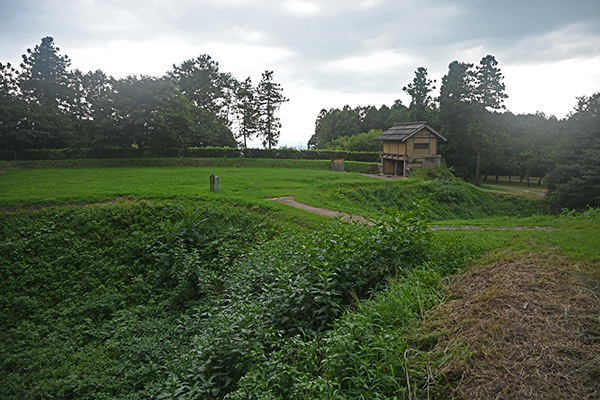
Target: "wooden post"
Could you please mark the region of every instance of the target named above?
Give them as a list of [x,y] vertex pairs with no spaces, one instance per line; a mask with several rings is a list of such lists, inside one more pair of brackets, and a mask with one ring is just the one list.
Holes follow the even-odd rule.
[[215,179],[214,190],[215,193],[219,193],[219,177],[217,176],[215,176],[214,181]]
[[214,192],[215,186],[215,178],[214,174],[211,174],[210,177],[210,191],[213,192]]

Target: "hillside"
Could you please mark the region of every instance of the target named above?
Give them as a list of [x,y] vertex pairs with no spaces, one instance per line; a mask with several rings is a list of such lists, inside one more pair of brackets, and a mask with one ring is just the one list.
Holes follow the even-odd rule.
[[[9,171],[2,176],[6,209],[0,213],[0,263],[3,279],[0,285],[0,398],[244,398],[447,398],[453,395],[467,397],[503,392],[516,399],[539,385],[540,395],[549,393],[577,397],[581,392],[597,393],[598,320],[593,318],[597,307],[600,224],[597,210],[553,216],[522,216],[536,203],[525,197],[508,194],[513,212],[501,219],[492,216],[503,207],[503,197],[451,179],[417,179],[401,182],[374,182],[365,177],[316,170],[225,168],[216,172],[229,179],[228,195],[206,194],[193,185],[204,169],[117,169]],[[303,211],[260,199],[291,194],[317,206],[331,204],[336,194],[359,188],[367,200],[341,202],[339,208],[377,216],[378,223],[367,225],[309,216]],[[397,192],[417,197],[430,188],[429,204],[377,212],[367,190]],[[467,210],[487,196],[489,205],[478,210],[480,220],[458,220],[451,210]],[[450,229],[432,231],[429,227],[433,215],[449,215],[454,221],[437,221]],[[553,372],[569,376],[569,386],[559,390],[553,383]],[[506,386],[481,385],[481,380],[496,376],[506,380]],[[47,185],[38,179],[64,177],[70,185]],[[10,188],[11,175],[27,177],[17,191]],[[440,192],[455,190],[457,202],[441,200]],[[526,365],[527,381],[512,367],[526,359]],[[164,185],[128,185],[133,181],[150,182],[160,176]],[[26,208],[19,208],[19,193],[27,193]],[[453,229],[463,223],[483,229]],[[545,227],[541,229],[509,229],[505,226]],[[84,199],[104,201],[83,204]]]

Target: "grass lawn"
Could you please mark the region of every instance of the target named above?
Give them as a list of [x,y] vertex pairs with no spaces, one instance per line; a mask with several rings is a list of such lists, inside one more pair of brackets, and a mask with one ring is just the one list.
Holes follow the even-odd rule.
[[[319,191],[327,186],[349,184],[359,182],[374,182],[372,178],[352,173],[342,173],[328,170],[277,168],[196,167],[192,168],[179,167],[147,168],[94,168],[13,170],[0,175],[0,205],[12,207],[45,204],[86,203],[108,201],[116,198],[161,199],[169,198],[186,199],[212,199],[216,197],[238,201],[256,202],[266,198],[282,196],[293,196],[299,201],[319,206]],[[220,194],[210,192],[209,178],[212,173],[218,176],[220,183]]]
[[[379,386],[361,386],[357,382],[386,383],[394,394],[407,393],[398,385],[405,385],[411,398],[429,398],[429,386],[450,398],[456,385],[484,371],[508,388],[504,356],[516,348],[531,350],[524,356],[510,358],[520,370],[524,359],[562,374],[553,360],[566,360],[562,340],[553,354],[543,334],[540,349],[521,340],[531,336],[531,321],[545,321],[554,316],[563,328],[568,315],[574,329],[559,333],[580,345],[598,332],[597,308],[600,253],[600,210],[556,216],[499,217],[500,204],[508,198],[516,208],[527,194],[488,186],[483,191],[461,182],[405,180],[383,181],[357,174],[318,169],[263,167],[160,167],[3,169],[0,162],[0,226],[6,239],[0,242],[0,267],[4,269],[0,316],[15,326],[0,323],[0,393],[23,393],[26,387],[50,397],[101,398],[96,391],[115,392],[102,398],[147,398],[188,383],[171,380],[190,376],[204,369],[200,355],[207,342],[217,354],[241,342],[240,350],[254,349],[255,338],[269,343],[259,330],[272,325],[247,315],[279,317],[281,303],[298,308],[294,301],[305,287],[286,286],[306,281],[306,293],[325,293],[330,299],[329,282],[338,275],[331,261],[321,262],[322,254],[339,254],[339,271],[354,265],[359,273],[371,259],[380,260],[372,249],[390,244],[403,246],[416,224],[409,225],[401,236],[358,236],[356,228],[374,228],[343,224],[326,239],[299,241],[300,235],[316,233],[334,220],[263,199],[291,195],[298,201],[314,206],[372,215],[384,212],[371,206],[387,197],[390,204],[411,203],[401,196],[429,197],[438,207],[455,205],[453,215],[435,225],[452,225],[449,229],[432,231],[431,259],[423,265],[390,277],[384,288],[353,304],[326,334],[315,341],[293,337],[274,352],[262,354],[254,372],[260,396],[278,370],[287,382],[292,373],[305,376],[314,385],[331,382],[335,373],[341,388],[356,381],[355,389],[376,395]],[[493,204],[481,219],[461,220],[458,212],[482,206],[484,193]],[[48,207],[44,206],[111,202],[116,199],[147,200],[85,207]],[[482,335],[473,338],[444,332],[471,326]],[[241,340],[235,329],[239,321],[248,321],[249,339]],[[574,382],[588,382],[584,369],[563,374]],[[258,312],[266,286],[278,296],[265,300],[267,313]],[[209,192],[209,175],[220,177],[220,194]],[[570,354],[577,360],[581,354],[595,355],[598,348],[591,345]],[[286,231],[293,242],[263,239]],[[560,398],[582,398],[588,387]],[[238,359],[234,357],[224,372],[237,371]],[[454,307],[454,314],[436,308],[443,302]],[[532,380],[520,386],[537,390],[540,381]],[[283,258],[291,243],[303,245]],[[597,378],[597,367],[590,362],[590,377]],[[590,306],[576,307],[584,294]],[[478,381],[460,390],[483,387]],[[349,370],[346,361],[356,363],[355,373]],[[363,246],[363,238],[373,238],[373,244]],[[245,250],[244,259],[228,264]],[[539,322],[538,331],[545,334],[548,328]],[[496,394],[463,398],[496,398]],[[463,283],[462,288],[448,288],[454,282]],[[411,397],[411,386],[421,391]],[[536,361],[549,354],[555,359]],[[347,273],[352,283],[358,274]],[[21,207],[33,209],[12,212]],[[296,265],[303,275],[289,265]]]

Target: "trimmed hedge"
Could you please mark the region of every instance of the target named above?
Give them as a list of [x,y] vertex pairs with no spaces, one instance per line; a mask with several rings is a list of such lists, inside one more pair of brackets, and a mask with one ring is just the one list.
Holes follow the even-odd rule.
[[316,150],[276,149],[260,149],[250,148],[244,149],[224,147],[207,147],[201,148],[194,147],[182,149],[73,149],[69,148],[63,149],[45,149],[27,150],[17,153],[13,151],[0,151],[0,159],[9,161],[20,160],[65,160],[88,159],[145,159],[168,158],[241,158],[254,159],[258,158],[267,159],[318,160],[344,159],[348,161],[369,162],[379,162],[379,154],[375,152],[359,152]]
[[[289,160],[267,159],[197,158],[148,158],[146,159],[138,158],[136,159],[91,159],[69,160],[35,160],[13,161],[1,162],[0,167],[4,166],[4,170],[17,169],[38,169],[61,168],[110,168],[133,167],[253,167],[280,168],[315,169],[330,169],[330,161],[324,160]],[[368,164],[356,162],[352,164],[363,165],[368,165]]]
[[[247,167],[284,168],[309,169],[330,169],[331,162],[327,160],[262,159],[202,158],[165,158],[143,159],[90,159],[68,160],[32,160],[0,162],[0,171],[4,170],[17,169],[38,169],[61,168],[110,168],[133,167]],[[345,171],[356,173],[370,173],[370,163],[349,161],[345,163]]]

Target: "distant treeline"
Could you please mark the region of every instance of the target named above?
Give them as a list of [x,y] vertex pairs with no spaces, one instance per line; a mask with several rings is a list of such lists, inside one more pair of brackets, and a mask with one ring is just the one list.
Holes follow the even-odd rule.
[[276,147],[279,138],[281,125],[277,114],[280,104],[288,100],[282,95],[282,87],[273,80],[273,71],[265,71],[260,82],[255,87],[250,78],[240,81],[228,73],[220,71],[219,64],[208,55],[203,55],[176,65],[162,77],[140,76],[132,75],[118,80],[99,70],[87,73],[69,69],[71,61],[66,55],[61,55],[52,37],[46,37],[33,50],[28,48],[19,67],[0,63],[0,149],[12,151],[19,157],[23,152],[34,149],[91,148],[100,150],[113,149],[161,149],[216,146],[245,147],[248,140],[259,137],[267,148]]
[[507,97],[502,74],[494,57],[488,54],[478,65],[456,61],[450,62],[447,74],[442,78],[439,97],[433,98],[434,81],[427,78],[427,68],[417,68],[413,81],[402,89],[412,98],[407,107],[399,99],[390,107],[363,106],[354,108],[346,106],[341,109],[322,110],[316,119],[315,132],[309,142],[309,149],[380,150],[381,143],[372,141],[379,133],[400,122],[425,121],[449,140],[439,145],[439,151],[457,176],[472,180],[477,184],[488,176],[508,175],[544,179],[549,186],[552,209],[596,207],[600,205],[600,93],[578,97],[573,110],[566,118],[561,119],[538,112],[534,114],[517,115],[505,110],[504,101]]

